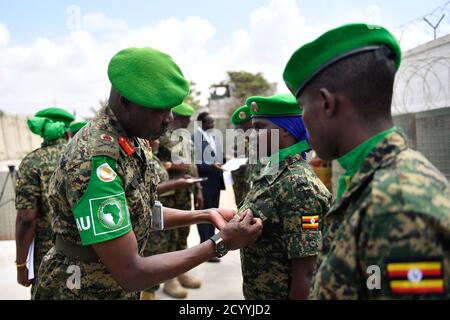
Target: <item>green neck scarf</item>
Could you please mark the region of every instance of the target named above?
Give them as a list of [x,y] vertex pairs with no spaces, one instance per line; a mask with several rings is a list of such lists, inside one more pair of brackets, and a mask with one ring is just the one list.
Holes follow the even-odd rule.
[[338,188],[336,196],[336,200],[339,200],[347,190],[353,177],[360,168],[369,154],[373,151],[374,148],[390,134],[397,131],[399,129],[396,127],[392,127],[373,136],[353,149],[349,152],[341,157],[337,159],[341,166],[344,168],[345,172],[339,177],[338,182]]
[[279,152],[269,157],[269,161],[265,171],[267,172],[271,170],[271,169],[274,164],[278,164],[280,163],[290,156],[296,155],[311,149],[309,142],[307,140],[303,140],[299,142],[286,148],[280,149]]

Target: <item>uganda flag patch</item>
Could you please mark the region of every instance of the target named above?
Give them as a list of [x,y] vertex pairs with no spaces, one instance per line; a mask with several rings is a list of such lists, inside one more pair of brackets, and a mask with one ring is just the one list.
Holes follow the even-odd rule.
[[390,289],[393,294],[444,294],[445,289],[442,266],[442,261],[437,259],[433,260],[419,260],[411,262],[401,262],[399,261],[387,263],[387,273],[389,280]]
[[302,228],[305,229],[310,229],[314,230],[315,229],[319,229],[319,215],[311,215],[309,216],[303,216],[301,217],[302,223]]

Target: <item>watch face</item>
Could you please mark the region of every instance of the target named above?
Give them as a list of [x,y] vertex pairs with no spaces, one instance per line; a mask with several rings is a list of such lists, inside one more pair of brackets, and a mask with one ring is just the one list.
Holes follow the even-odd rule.
[[222,241],[218,243],[217,246],[217,250],[222,253],[223,252],[227,250],[227,248],[225,242]]

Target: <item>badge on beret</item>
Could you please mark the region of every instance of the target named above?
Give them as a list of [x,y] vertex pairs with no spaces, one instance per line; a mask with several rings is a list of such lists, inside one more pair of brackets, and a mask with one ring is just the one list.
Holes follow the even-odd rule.
[[253,111],[253,112],[257,113],[259,109],[258,110],[258,106],[256,102],[252,102],[251,106]]
[[110,167],[108,163],[104,163],[98,167],[96,172],[99,179],[104,182],[110,182],[114,180],[117,175],[114,170]]
[[102,140],[110,142],[114,141],[114,138],[111,136],[107,134],[102,134],[100,137]]
[[386,266],[391,293],[395,295],[408,294],[443,294],[445,290],[444,286],[443,269],[442,261],[438,259],[417,259],[413,261],[387,261]]
[[246,119],[246,115],[245,112],[241,111],[240,113],[239,111],[239,117],[241,120],[245,120]]

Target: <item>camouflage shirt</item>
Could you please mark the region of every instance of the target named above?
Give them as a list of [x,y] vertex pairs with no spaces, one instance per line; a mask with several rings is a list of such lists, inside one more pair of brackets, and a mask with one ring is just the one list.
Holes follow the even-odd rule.
[[252,210],[255,216],[261,218],[264,226],[262,236],[252,245],[241,249],[241,258],[243,278],[243,291],[246,299],[271,299],[275,300],[288,299],[292,274],[292,259],[317,255],[322,241],[319,223],[323,214],[329,209],[331,195],[306,162],[302,159],[300,154],[289,156],[279,164],[279,170],[274,175],[265,175],[263,170],[259,178],[255,180],[239,211],[243,213],[248,207]]
[[[138,252],[142,255],[149,233],[151,214],[156,195],[156,175],[151,152],[144,140],[128,137],[110,108],[106,107],[100,110],[96,115],[69,143],[52,178],[49,190],[50,202],[54,212],[53,232],[65,241],[82,246],[82,235],[89,231],[95,233],[96,228],[104,228],[100,225],[94,226],[93,211],[83,219],[75,218],[78,204],[85,200],[86,192],[97,177],[105,181],[112,176],[111,184],[119,179],[123,191],[121,197],[125,198],[124,210],[119,210],[120,218],[128,223],[129,230],[134,232],[138,245]],[[132,294],[126,294],[101,262],[89,262],[71,258],[52,247],[50,252],[46,255],[39,271],[40,282],[34,293],[35,299],[110,299],[137,298]],[[69,276],[68,268],[75,265],[81,269],[81,288],[70,288],[65,284]],[[99,156],[113,167],[100,166],[95,170],[90,170]],[[104,237],[103,233],[97,233],[97,237]],[[94,199],[88,199],[95,205]],[[111,198],[116,195],[112,195],[105,198]]]
[[318,299],[406,299],[450,297],[450,187],[443,175],[425,158],[419,153],[408,148],[404,137],[397,131],[378,144],[352,179],[349,188],[325,217],[323,249],[319,256],[309,298]]
[[39,213],[37,221],[34,241],[34,266],[35,274],[37,275],[40,263],[43,257],[53,245],[52,238],[51,222],[52,216],[51,208],[49,204],[48,194],[48,190],[50,178],[56,167],[59,159],[65,147],[66,142],[65,138],[51,141],[44,141],[41,147],[27,155],[22,161],[18,170],[18,176],[16,184],[16,194],[15,205],[17,210],[26,209],[37,209]]
[[[171,138],[173,131],[169,130],[160,139],[160,146],[158,152],[158,158],[163,162],[170,162],[178,160],[176,159],[172,159],[172,156],[179,156],[181,158],[190,158],[185,161],[186,163],[190,162],[193,163],[193,153],[192,142],[189,135],[182,141],[173,141]],[[193,187],[179,190],[176,190],[165,195],[160,196],[160,201],[167,207],[183,210],[191,210],[191,195],[193,191]],[[169,175],[169,179],[175,179],[193,174],[192,164],[186,171],[168,170]]]
[[231,172],[232,177],[233,181],[233,189],[235,197],[236,204],[239,205],[242,201],[249,190],[248,169],[248,167],[245,168],[236,170]]

